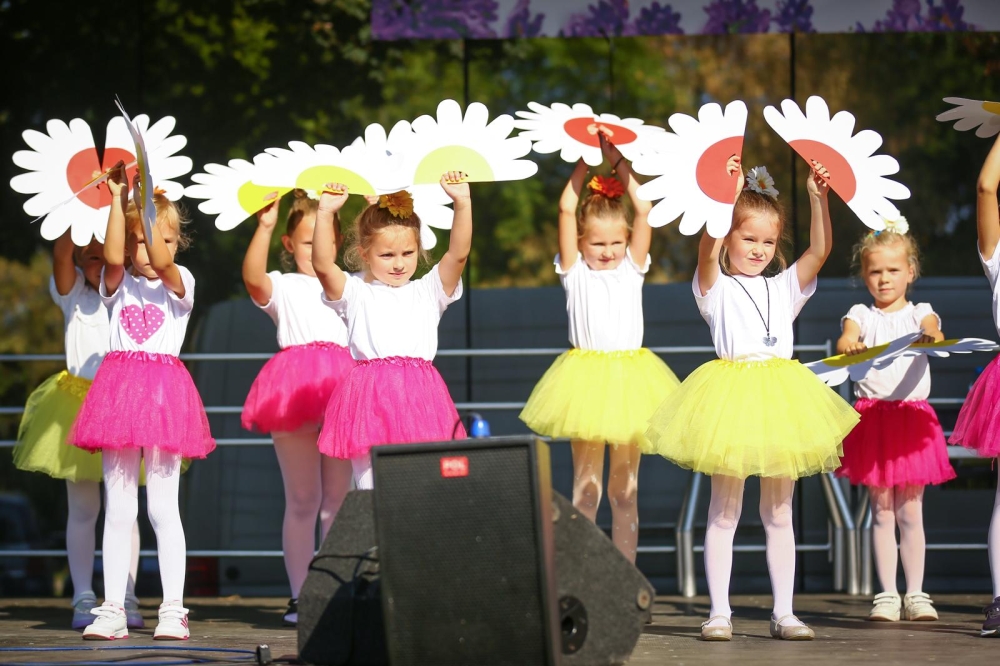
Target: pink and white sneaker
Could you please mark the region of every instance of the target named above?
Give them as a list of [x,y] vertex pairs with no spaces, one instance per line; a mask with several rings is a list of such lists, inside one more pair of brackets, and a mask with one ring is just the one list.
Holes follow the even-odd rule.
[[126,615],[124,609],[110,602],[106,601],[103,605],[92,609],[91,613],[98,617],[84,629],[82,636],[83,640],[111,640],[128,638],[128,631]]
[[157,626],[152,637],[157,640],[187,640],[190,636],[188,624],[188,609],[182,607],[179,601],[163,602],[159,608]]

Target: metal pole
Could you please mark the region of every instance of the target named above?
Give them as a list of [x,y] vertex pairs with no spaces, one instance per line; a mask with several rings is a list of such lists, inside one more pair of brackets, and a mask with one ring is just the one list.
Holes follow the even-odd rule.
[[859,594],[867,596],[873,594],[873,581],[872,536],[871,528],[872,524],[872,515],[870,509],[870,497],[867,488],[862,488],[860,494],[855,515],[855,519],[857,526],[859,549],[860,579]]
[[695,570],[693,532],[695,517],[697,510],[698,498],[703,477],[700,472],[693,472],[682,507],[677,533],[678,583],[679,591],[682,596],[690,598],[697,594]]

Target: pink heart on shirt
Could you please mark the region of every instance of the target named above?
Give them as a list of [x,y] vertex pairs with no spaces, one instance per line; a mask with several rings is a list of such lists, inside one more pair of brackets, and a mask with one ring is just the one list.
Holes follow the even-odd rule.
[[155,305],[148,304],[141,308],[137,305],[128,305],[121,310],[120,317],[121,326],[130,338],[140,345],[147,341],[162,325],[165,319],[163,311]]

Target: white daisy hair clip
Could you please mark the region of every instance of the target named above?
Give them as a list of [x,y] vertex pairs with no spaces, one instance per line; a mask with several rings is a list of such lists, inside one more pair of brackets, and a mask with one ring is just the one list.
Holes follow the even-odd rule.
[[883,218],[883,220],[885,225],[883,230],[868,232],[872,235],[877,236],[883,233],[895,233],[901,235],[906,235],[909,231],[909,226],[905,217],[901,215],[893,219]]
[[764,166],[757,166],[750,169],[746,176],[746,180],[744,190],[749,190],[777,199],[779,193],[774,186],[774,181]]

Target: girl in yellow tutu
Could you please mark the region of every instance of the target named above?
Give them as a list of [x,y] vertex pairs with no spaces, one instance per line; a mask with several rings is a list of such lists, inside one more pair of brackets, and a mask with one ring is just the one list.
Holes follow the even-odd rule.
[[[101,508],[102,459],[100,454],[93,454],[66,444],[65,440],[100,364],[110,347],[109,314],[97,290],[104,264],[102,244],[95,240],[85,247],[75,248],[68,231],[55,241],[53,252],[53,274],[50,284],[50,294],[64,314],[65,330],[66,369],[47,379],[28,398],[13,452],[15,467],[25,471],[42,472],[54,478],[66,480],[68,501],[66,540],[70,575],[74,591],[72,628],[81,630],[94,620],[90,611],[98,604],[92,586],[96,521]],[[143,623],[134,591],[134,583],[138,562],[138,523],[133,526],[133,553],[125,607],[129,627],[141,628]]]
[[[559,215],[559,253],[554,264],[566,292],[571,350],[559,356],[535,387],[520,417],[532,430],[546,436],[571,439],[574,474],[573,506],[594,521],[601,498],[605,443],[611,444],[608,488],[613,520],[612,541],[631,562],[635,560],[638,531],[636,500],[640,452],[638,444],[652,411],[680,384],[672,372],[656,355],[642,347],[643,323],[641,288],[650,263],[651,229],[646,221],[651,204],[636,197],[638,183],[618,149],[600,134],[602,153],[622,179],[594,177],[578,214],[577,207],[588,169],[585,162],[579,161],[561,196]],[[634,212],[633,228],[629,226],[626,208],[621,198],[627,188]]]
[[[760,514],[766,531],[766,552],[774,599],[770,634],[779,639],[811,640],[815,634],[792,614],[795,550],[792,522],[792,499],[795,479],[839,468],[842,440],[860,419],[852,407],[796,361],[790,360],[793,350],[793,320],[815,290],[817,274],[830,253],[832,234],[827,198],[826,169],[814,161],[807,188],[811,211],[810,244],[799,260],[786,270],[779,249],[784,229],[784,216],[771,180],[762,166],[749,172],[746,190],[739,158],[734,156],[727,165],[730,175],[738,174],[737,197],[730,233],[720,240],[703,234],[693,289],[700,312],[708,323],[719,359],[698,367],[658,409],[647,431],[649,448],[683,467],[712,475],[712,490],[705,544],[705,564],[711,600],[710,619],[702,625],[703,640],[730,640],[732,632],[729,592],[735,530],[741,513],[744,483],[748,476],[761,476]],[[776,274],[765,277],[766,270],[777,267]]]

